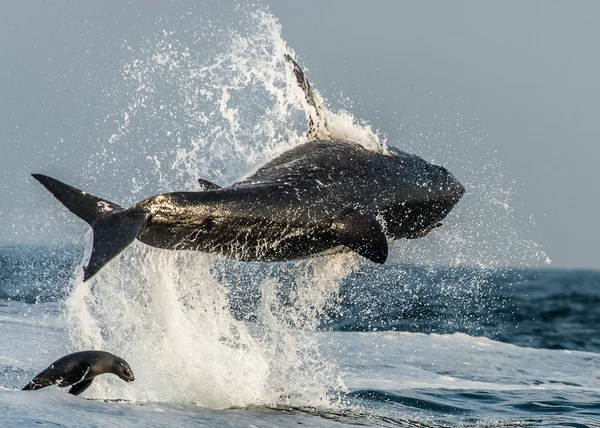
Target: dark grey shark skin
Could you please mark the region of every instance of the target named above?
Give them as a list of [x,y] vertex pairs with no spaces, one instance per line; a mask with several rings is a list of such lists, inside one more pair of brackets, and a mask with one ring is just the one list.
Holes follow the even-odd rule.
[[343,141],[311,141],[287,151],[267,164],[247,179],[226,188],[196,192],[178,192],[162,194],[147,199],[126,210],[43,175],[33,175],[71,210],[89,222],[94,230],[94,247],[84,279],[89,278],[135,239],[155,247],[174,250],[192,250],[217,253],[234,259],[252,261],[281,261],[301,258],[344,246],[379,264],[386,261],[388,239],[413,238],[424,236],[442,220],[463,195],[465,189],[445,168],[431,164],[416,156],[393,149],[387,154],[370,151],[355,143]]
[[220,254],[233,259],[249,261],[286,261],[337,250],[350,249],[376,263],[384,263],[388,253],[388,240],[423,237],[436,227],[464,194],[464,187],[443,167],[431,164],[419,157],[393,148],[386,150],[368,150],[357,142],[332,139],[328,130],[327,115],[315,96],[302,70],[290,56],[286,56],[310,107],[308,137],[314,139],[282,153],[244,180],[224,188],[205,180],[199,179],[203,191],[166,193],[151,197],[126,210],[113,203],[93,196],[45,175],[37,174],[32,175],[70,210],[90,224],[94,232],[94,244],[88,266],[84,268],[84,281],[91,277],[136,239],[151,246],[173,250],[193,250]]
[[[384,229],[386,237],[379,244],[386,246],[387,238],[394,239],[415,237],[430,230],[449,212],[463,194],[464,189],[444,168],[429,164],[416,156],[394,150],[388,155],[370,151],[354,143],[339,141],[312,141],[290,150],[269,163],[245,180],[223,189],[201,192],[181,192],[158,195],[139,203],[135,208],[147,213],[146,222],[137,239],[151,246],[168,249],[214,252],[239,260],[280,261],[301,258],[325,251],[346,243],[347,237],[340,236],[343,229],[350,227],[350,220],[360,225],[373,223],[368,231],[352,230],[353,236],[363,235],[366,240],[376,239]],[[385,255],[381,254],[377,262],[385,262]],[[382,231],[378,230],[377,223],[381,223]]]
[[111,373],[116,375],[125,381],[130,382],[134,380],[134,375],[128,363],[120,357],[105,351],[91,350],[77,352],[64,356],[54,362],[47,368],[40,373],[30,382],[22,390],[37,390],[52,385],[63,387],[71,386],[69,393],[74,395],[78,395],[88,388],[92,383],[95,377],[102,374]]

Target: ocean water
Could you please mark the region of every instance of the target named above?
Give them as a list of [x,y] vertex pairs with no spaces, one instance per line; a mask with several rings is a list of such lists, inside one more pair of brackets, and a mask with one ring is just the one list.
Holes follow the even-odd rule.
[[[216,307],[214,297],[209,300],[215,318],[227,319],[239,330],[233,335],[224,329],[214,341],[201,323],[194,327],[203,343],[191,356],[184,350],[166,348],[193,344],[161,343],[159,336],[133,342],[141,347],[148,339],[171,359],[185,358],[189,361],[156,361],[142,349],[118,350],[131,364],[137,380],[129,385],[107,376],[97,379],[92,391],[76,398],[53,387],[33,393],[18,390],[39,371],[71,349],[68,305],[74,291],[68,280],[78,272],[82,252],[76,248],[6,247],[0,248],[0,321],[2,328],[0,348],[0,405],[3,426],[113,426],[328,426],[345,425],[427,427],[450,426],[600,426],[600,342],[596,336],[600,326],[600,273],[590,271],[485,269],[406,265],[362,266],[344,279],[333,299],[324,303],[315,329],[301,330],[292,323],[307,323],[293,310],[299,308],[297,284],[279,283],[269,303],[282,305],[270,314],[287,320],[281,330],[270,329],[264,314],[265,291],[252,279],[274,275],[272,267],[254,263],[226,279],[222,276],[232,269],[231,262],[216,276],[229,286],[222,291],[229,297],[226,307]],[[289,276],[295,265],[280,264],[277,276]],[[117,351],[119,341],[105,337],[106,348]],[[153,306],[147,322],[165,316]],[[131,334],[145,335],[156,330],[139,328]],[[171,309],[166,299],[158,303],[168,313]],[[472,281],[486,284],[474,293]],[[185,335],[190,333],[161,331],[163,335]],[[243,324],[252,333],[244,338]],[[453,289],[453,293],[439,293],[443,288]],[[104,333],[122,336],[124,331]],[[195,311],[184,303],[185,311]],[[152,295],[164,297],[163,291]]]
[[[393,243],[387,264],[376,267],[349,253],[285,263],[241,263],[202,253],[161,251],[136,242],[90,281],[82,282],[82,267],[89,252],[91,234],[84,235],[85,227],[48,194],[31,192],[43,210],[32,230],[55,231],[55,245],[44,242],[0,247],[0,426],[299,426],[404,426],[409,427],[600,426],[600,407],[599,272],[530,269],[548,262],[540,246],[526,238],[529,225],[514,217],[510,204],[512,189],[504,185],[502,166],[471,138],[472,125],[440,119],[435,132],[398,142],[386,140],[385,128],[400,124],[366,123],[352,114],[352,100],[317,93],[325,108],[332,137],[353,140],[377,151],[391,144],[447,166],[468,189],[465,196],[440,227],[424,238]],[[278,19],[264,9],[246,4],[209,19],[190,14],[159,22],[162,31],[151,31],[139,46],[123,41],[123,51],[110,70],[96,70],[87,77],[97,103],[85,119],[85,135],[71,135],[72,140],[93,141],[93,153],[77,164],[59,156],[60,143],[38,156],[54,159],[53,168],[75,178],[71,184],[83,189],[104,189],[123,207],[164,191],[196,189],[199,177],[227,186],[277,154],[305,141],[308,108],[283,55],[295,53],[282,38]],[[81,349],[105,349],[128,360],[137,379],[129,385],[112,376],[102,376],[79,398],[52,387],[32,393],[19,390],[37,373],[63,354]],[[83,231],[79,239],[62,239],[61,231]]]

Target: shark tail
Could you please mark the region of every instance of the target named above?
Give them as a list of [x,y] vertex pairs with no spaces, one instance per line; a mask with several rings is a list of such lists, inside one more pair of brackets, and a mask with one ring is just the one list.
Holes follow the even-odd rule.
[[102,267],[119,254],[136,239],[146,223],[148,213],[134,206],[126,210],[113,203],[94,196],[68,185],[48,176],[40,174],[31,174],[37,180],[73,213],[85,221],[93,228],[93,248],[88,264],[84,268],[84,282],[94,276]]

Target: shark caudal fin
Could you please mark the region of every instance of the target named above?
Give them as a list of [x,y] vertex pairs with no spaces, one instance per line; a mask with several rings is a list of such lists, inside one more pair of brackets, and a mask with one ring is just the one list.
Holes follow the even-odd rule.
[[145,224],[147,217],[147,213],[139,209],[133,208],[124,210],[118,205],[94,196],[47,176],[40,174],[31,174],[37,180],[73,213],[88,223],[93,228],[93,248],[88,264],[84,269],[84,281],[92,277],[107,263],[119,254],[136,239]]
[[293,71],[299,86],[304,93],[307,104],[313,108],[306,112],[309,123],[309,128],[307,134],[308,140],[326,140],[331,139],[331,135],[329,131],[326,111],[316,96],[305,74],[302,69],[294,59],[289,54],[285,54],[285,60],[292,65]]

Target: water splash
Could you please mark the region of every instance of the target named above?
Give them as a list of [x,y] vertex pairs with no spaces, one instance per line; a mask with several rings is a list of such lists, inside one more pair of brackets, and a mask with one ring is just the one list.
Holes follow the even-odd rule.
[[[109,349],[125,357],[135,369],[137,380],[133,386],[105,379],[96,386],[95,397],[115,396],[139,400],[193,402],[210,407],[245,406],[251,404],[326,404],[328,389],[340,387],[335,364],[321,356],[314,332],[328,296],[336,292],[340,282],[355,264],[355,256],[348,254],[267,268],[252,277],[260,283],[261,303],[253,323],[236,319],[229,309],[228,275],[236,266],[215,256],[190,252],[166,252],[135,243],[124,255],[107,265],[91,284],[78,281],[68,301],[71,330],[71,342],[76,349],[91,348]],[[284,300],[280,293],[291,277],[294,291],[288,291]]]
[[[346,254],[300,262],[268,265],[236,263],[203,253],[160,251],[136,242],[87,284],[78,279],[68,300],[66,314],[74,349],[97,348],[109,350],[125,357],[134,369],[137,381],[129,386],[108,377],[95,383],[89,394],[99,398],[115,396],[138,400],[193,402],[210,407],[246,406],[252,404],[324,405],[330,401],[329,391],[343,388],[335,363],[321,354],[315,331],[328,301],[336,294],[342,280],[357,267],[357,256]],[[228,185],[277,153],[303,141],[306,131],[305,100],[283,56],[290,51],[280,36],[281,29],[275,17],[263,11],[240,12],[246,31],[230,30],[211,46],[211,58],[193,52],[171,31],[164,30],[160,38],[147,43],[121,68],[121,79],[103,91],[114,103],[106,121],[116,127],[86,168],[92,170],[108,169],[114,174],[133,177],[131,203],[140,200],[149,189],[145,182],[157,183],[159,189],[197,188],[196,178],[203,177]],[[230,309],[230,291],[240,281],[259,283],[260,303],[250,321],[238,318]],[[336,131],[345,137],[359,135],[365,143],[381,147],[374,133],[357,125],[349,114],[330,115]],[[124,153],[135,164],[134,156],[147,160],[140,168],[127,171],[115,160]],[[172,144],[161,142],[166,137]]]
[[[332,400],[328,392],[345,388],[334,360],[321,353],[316,330],[327,306],[334,301],[341,281],[358,268],[357,255],[341,254],[301,262],[280,264],[238,263],[207,254],[162,251],[136,243],[109,264],[89,284],[77,279],[66,305],[73,349],[100,348],[115,352],[129,361],[138,379],[130,386],[106,376],[94,383],[88,395],[157,401],[192,402],[211,407],[259,405],[326,405]],[[305,100],[283,56],[290,50],[282,39],[278,21],[267,12],[236,8],[231,21],[240,23],[234,29],[221,22],[199,19],[188,33],[182,34],[167,29],[141,46],[127,46],[131,58],[121,65],[116,83],[102,87],[108,134],[82,171],[99,179],[111,175],[130,190],[125,202],[131,204],[160,191],[197,189],[196,178],[206,178],[226,186],[242,177],[278,153],[303,142],[306,131]],[[473,168],[480,181],[470,180],[468,195],[442,229],[426,239],[394,244],[391,261],[426,261],[459,265],[464,263],[491,266],[504,263],[506,254],[476,251],[479,236],[515,240],[515,254],[531,254],[506,216],[500,214],[497,225],[470,221],[491,206],[495,213],[506,201],[505,190],[496,183],[497,173]],[[374,150],[386,151],[386,143],[368,125],[357,122],[348,111],[327,112],[332,137],[355,140]],[[257,289],[257,306],[241,317],[232,310],[233,292],[250,288]],[[441,135],[427,142],[445,152],[459,146]],[[474,278],[468,298],[476,298],[486,283],[484,278]],[[455,284],[443,284],[443,293],[452,300]],[[453,154],[470,168],[468,155]],[[205,41],[199,49],[193,42],[197,38]]]

